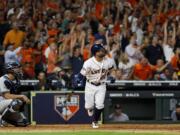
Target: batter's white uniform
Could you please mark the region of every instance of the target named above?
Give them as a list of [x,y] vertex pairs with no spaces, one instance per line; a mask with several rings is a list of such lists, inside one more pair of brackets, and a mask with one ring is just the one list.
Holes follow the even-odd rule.
[[85,61],[83,67],[80,72],[82,75],[86,76],[85,96],[85,107],[86,109],[90,109],[94,108],[94,104],[97,109],[103,109],[104,107],[104,102],[106,91],[106,86],[105,82],[107,79],[107,75],[110,69],[112,69],[114,64],[113,60],[107,57],[106,57],[100,62],[99,62],[94,58],[96,57],[92,57]]
[[6,99],[1,95],[5,92],[10,92],[10,90],[5,86],[4,82],[6,79],[4,76],[7,76],[5,75],[3,76],[1,77],[0,78],[0,114],[2,114],[2,113],[8,106],[12,101],[12,99]]

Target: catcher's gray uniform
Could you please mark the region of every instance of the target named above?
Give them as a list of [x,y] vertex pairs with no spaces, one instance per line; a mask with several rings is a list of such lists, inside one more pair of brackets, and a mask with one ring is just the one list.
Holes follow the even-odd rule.
[[3,111],[9,106],[12,101],[12,99],[6,99],[1,95],[5,92],[10,92],[10,89],[8,89],[4,82],[7,80],[6,75],[5,75],[1,77],[0,78],[0,113],[1,115]]
[[27,120],[27,119],[23,113],[23,109],[25,104],[29,102],[29,100],[26,96],[22,95],[20,95],[17,88],[20,84],[19,77],[21,77],[21,67],[19,63],[13,62],[11,62],[6,64],[6,70],[7,74],[1,77],[0,78],[0,112],[1,118],[0,125],[2,122],[2,120],[6,122],[15,126],[24,126],[22,127],[29,125],[29,123]]

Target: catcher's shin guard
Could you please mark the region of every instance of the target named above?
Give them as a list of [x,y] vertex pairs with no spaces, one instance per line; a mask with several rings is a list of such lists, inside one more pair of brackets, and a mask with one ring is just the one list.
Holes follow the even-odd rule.
[[22,101],[18,100],[13,100],[9,106],[8,105],[8,109],[7,107],[2,114],[2,120],[4,120],[6,122],[15,126],[20,126],[24,127],[30,124],[29,123],[27,120],[27,119],[22,112],[19,112],[20,109],[23,104]]
[[10,110],[6,109],[5,115],[2,116],[2,120],[3,120],[8,123],[18,127],[25,127],[29,125],[30,124],[27,119],[22,112],[11,112]]

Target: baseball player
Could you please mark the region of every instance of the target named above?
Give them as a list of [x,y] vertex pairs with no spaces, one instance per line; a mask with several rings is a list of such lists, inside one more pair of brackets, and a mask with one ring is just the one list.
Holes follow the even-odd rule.
[[100,44],[96,44],[92,46],[91,51],[93,57],[90,58],[86,61],[85,62],[80,72],[80,74],[81,78],[86,77],[85,94],[85,107],[87,110],[89,116],[93,116],[92,126],[93,128],[97,128],[99,127],[97,121],[98,123],[99,118],[104,107],[104,102],[106,90],[106,84],[105,82],[107,78],[107,75],[110,69],[112,69],[114,64],[113,60],[106,56],[106,49]]
[[15,62],[10,62],[5,65],[5,67],[7,74],[6,74],[1,77],[0,78],[0,114],[1,116],[0,123],[2,127],[2,123],[6,122],[15,126],[26,126],[30,123],[27,122],[27,119],[22,112],[24,105],[30,103],[30,100],[24,95],[19,94],[18,90],[17,92],[17,87],[19,86],[20,82],[19,80],[22,75],[22,72],[20,64]]

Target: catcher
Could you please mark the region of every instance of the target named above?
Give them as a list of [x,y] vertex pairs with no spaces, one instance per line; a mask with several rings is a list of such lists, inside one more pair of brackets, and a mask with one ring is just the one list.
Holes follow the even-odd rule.
[[29,123],[26,118],[25,116],[22,112],[25,105],[30,103],[30,100],[25,95],[21,95],[18,91],[17,88],[20,84],[20,80],[19,80],[22,76],[22,72],[20,64],[15,62],[10,62],[5,65],[6,74],[1,77],[0,78],[0,113],[1,117],[0,121],[1,126],[3,126],[3,123],[7,123],[11,124],[15,126],[20,126],[24,127],[30,124]]

